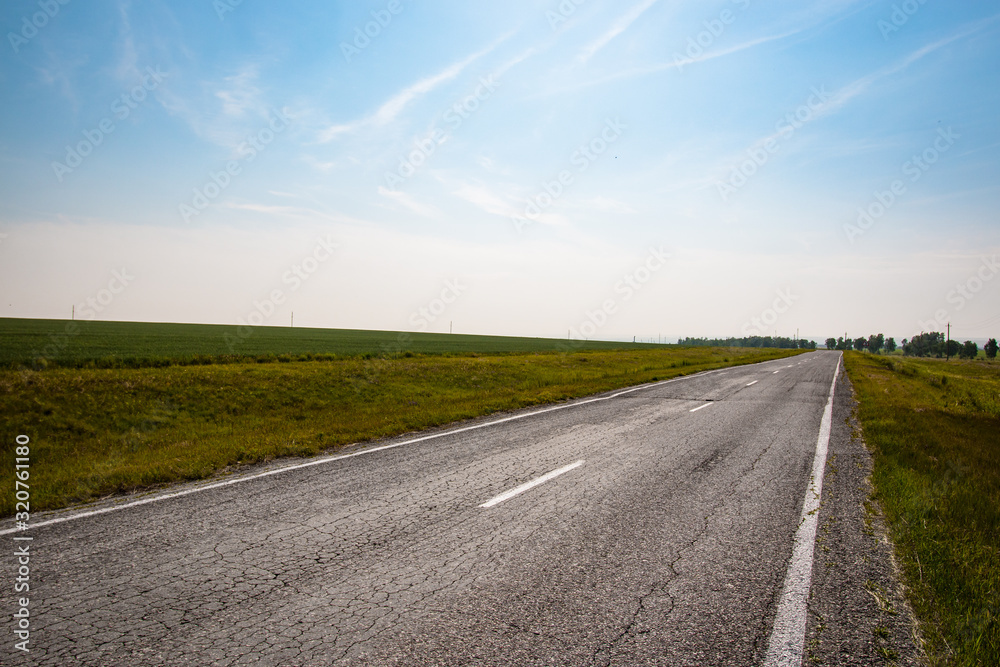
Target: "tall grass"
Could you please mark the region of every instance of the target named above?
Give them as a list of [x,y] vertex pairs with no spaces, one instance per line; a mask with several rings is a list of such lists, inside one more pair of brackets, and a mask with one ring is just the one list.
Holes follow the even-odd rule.
[[845,354],[845,366],[859,397],[859,416],[865,439],[874,452],[873,485],[887,518],[907,582],[909,598],[920,621],[927,651],[933,664],[971,666],[1000,664],[1000,364],[979,362],[887,359],[854,352]]

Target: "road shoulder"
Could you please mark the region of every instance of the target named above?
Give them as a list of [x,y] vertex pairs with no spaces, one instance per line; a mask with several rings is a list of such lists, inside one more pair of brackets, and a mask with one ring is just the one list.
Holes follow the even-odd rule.
[[836,385],[831,438],[826,466],[808,612],[804,665],[924,665],[918,646],[912,612],[905,600],[900,574],[893,557],[893,549],[878,504],[872,498],[871,476],[872,458],[864,444],[856,418],[856,404],[852,384],[842,371]]

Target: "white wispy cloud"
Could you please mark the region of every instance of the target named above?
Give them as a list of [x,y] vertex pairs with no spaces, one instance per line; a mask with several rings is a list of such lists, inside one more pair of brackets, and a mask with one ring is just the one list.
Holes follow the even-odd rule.
[[[323,161],[311,155],[306,154],[301,157],[302,161],[314,168],[320,171],[327,172],[341,165],[336,161],[331,160],[327,161]],[[354,161],[357,162],[356,158]]]
[[[840,111],[853,100],[866,92],[879,81],[903,71],[923,58],[954,42],[976,33],[998,19],[999,15],[978,22],[969,27],[915,50],[899,60],[855,80],[834,92],[826,99],[810,108],[810,122]],[[745,159],[750,152],[761,150],[770,143],[779,141],[786,137],[790,129],[787,127],[770,133],[757,139],[744,149],[723,158],[719,163],[718,172],[728,173],[733,169],[733,165]],[[718,182],[719,178],[715,178],[713,182]]]
[[[623,69],[612,74],[558,88],[550,88],[538,96],[545,97],[557,94],[569,93],[626,79],[640,77],[671,70],[682,71],[689,66],[733,55],[759,46],[789,38],[821,25],[830,25],[843,20],[861,9],[867,0],[825,0],[814,5],[802,8],[800,12],[793,14],[786,23],[796,27],[745,41],[735,45],[708,51],[695,56],[675,52],[670,61],[650,64],[645,66]],[[642,3],[621,18],[613,28],[585,48],[576,58],[583,63],[637,19],[643,12],[654,4],[655,0]]]
[[[246,63],[232,73],[218,79],[189,83],[179,80],[171,80],[171,86],[160,86],[155,92],[157,98],[167,111],[183,120],[197,136],[219,146],[233,148],[246,138],[249,133],[254,132],[267,123],[272,107],[268,102],[266,93],[258,86],[259,70],[257,63]],[[287,108],[284,113],[291,115]]]
[[605,33],[584,47],[576,59],[582,64],[586,62],[609,43],[626,30],[644,13],[659,0],[644,0],[635,5],[615,22]]
[[912,52],[900,60],[856,80],[837,91],[824,107],[822,114],[827,114],[837,111],[856,97],[864,93],[875,83],[880,80],[904,70],[916,62],[947,45],[978,32],[1000,19],[1000,14],[977,22],[968,27],[949,36],[926,45]]
[[436,218],[440,216],[440,211],[431,205],[419,201],[404,192],[395,190],[391,190],[383,186],[378,186],[378,194],[381,196],[391,200],[409,210],[423,217]]
[[480,184],[463,183],[451,192],[452,194],[474,205],[484,211],[491,214],[507,217],[520,213],[511,202],[492,192],[489,188]]
[[474,53],[433,75],[421,79],[397,92],[385,102],[372,114],[359,120],[343,124],[332,125],[321,132],[319,138],[321,142],[328,142],[343,134],[350,133],[366,126],[384,126],[394,121],[412,102],[436,89],[441,85],[458,77],[469,65],[490,52],[513,35],[508,32],[483,49]]
[[689,65],[700,63],[731,55],[767,43],[784,39],[804,31],[808,27],[800,27],[776,34],[764,36],[735,45],[724,49],[708,52],[695,57],[676,57],[672,63],[664,63],[648,71],[658,71],[666,69],[681,69]]
[[682,70],[687,66],[731,55],[771,42],[783,39],[802,32],[806,28],[799,28],[781,33],[762,37],[747,41],[731,47],[705,53],[697,57],[690,57],[677,55],[672,61],[657,63],[645,66],[622,70],[610,75],[576,83],[561,88],[548,88],[537,96],[546,97],[581,91],[589,88],[604,85],[622,80],[650,75],[670,70]]
[[258,74],[258,68],[254,65],[248,65],[235,75],[224,78],[224,86],[215,91],[215,97],[221,101],[222,105],[221,110],[225,115],[239,117],[243,116],[248,112],[253,112],[258,114],[267,113],[261,101],[261,91],[256,85]]
[[66,98],[75,113],[81,108],[81,100],[72,82],[78,78],[75,71],[84,64],[82,59],[65,59],[54,53],[48,45],[43,45],[44,53],[47,61],[45,65],[36,68],[39,79],[43,84],[58,90],[62,96]]
[[119,59],[116,69],[116,74],[119,79],[130,82],[139,76],[138,58],[129,14],[131,4],[130,0],[123,0],[117,5],[121,21],[120,28],[121,41],[118,46],[119,52]]
[[307,207],[270,205],[251,202],[225,202],[221,207],[227,209],[252,212],[277,218],[292,219],[309,222],[320,222],[318,221],[355,225],[370,225],[367,221],[337,213],[329,213]]
[[513,67],[542,52],[545,47],[537,47],[533,46],[528,48],[504,63],[490,74],[495,77],[500,77]]
[[635,209],[626,203],[616,199],[602,196],[600,196],[580,202],[589,208],[603,211],[623,213],[637,213]]
[[529,224],[534,223],[564,227],[569,225],[570,221],[563,215],[553,211],[543,210],[526,215],[526,210],[531,201],[522,194],[514,194],[515,187],[509,187],[510,192],[500,194],[481,182],[474,183],[450,180],[436,173],[437,180],[447,187],[453,195],[471,204],[486,213],[510,219],[518,218],[527,220]]

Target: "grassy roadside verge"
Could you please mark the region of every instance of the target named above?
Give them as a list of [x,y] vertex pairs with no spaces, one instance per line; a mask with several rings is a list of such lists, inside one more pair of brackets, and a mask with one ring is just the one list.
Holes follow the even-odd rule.
[[919,620],[931,664],[972,666],[1000,664],[1000,405],[1000,365],[960,361],[893,359],[854,352],[845,353],[845,368],[858,394],[860,422],[866,442],[874,454],[873,482],[875,494],[886,515],[908,589],[907,594]]
[[[665,350],[629,350],[482,356],[419,356],[262,364],[238,364],[128,369],[50,369],[43,371],[0,371],[0,428],[6,464],[0,471],[1,488],[12,489],[15,436],[23,433],[31,438],[31,508],[38,511],[173,482],[206,478],[234,466],[261,462],[282,456],[311,455],[349,443],[385,437],[496,412],[567,399],[709,369],[768,360],[797,354],[790,350],[673,348]],[[14,494],[5,492],[0,499],[0,516],[13,514]]]

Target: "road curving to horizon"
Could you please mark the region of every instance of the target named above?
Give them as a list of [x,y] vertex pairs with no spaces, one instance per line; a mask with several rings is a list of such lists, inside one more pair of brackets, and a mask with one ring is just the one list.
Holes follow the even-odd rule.
[[[139,502],[51,514],[32,525],[31,654],[0,648],[3,664],[66,665],[692,665],[879,664],[888,645],[898,664],[910,664],[914,649],[888,546],[873,517],[864,517],[866,453],[848,425],[852,401],[837,352],[818,352],[751,365],[716,370],[346,450],[341,454],[145,497]],[[811,517],[819,530],[810,541],[800,630],[785,652],[774,652],[775,632],[788,625],[784,604],[789,576],[796,533]],[[825,411],[829,449],[821,458],[823,505],[809,513],[810,484]]]

